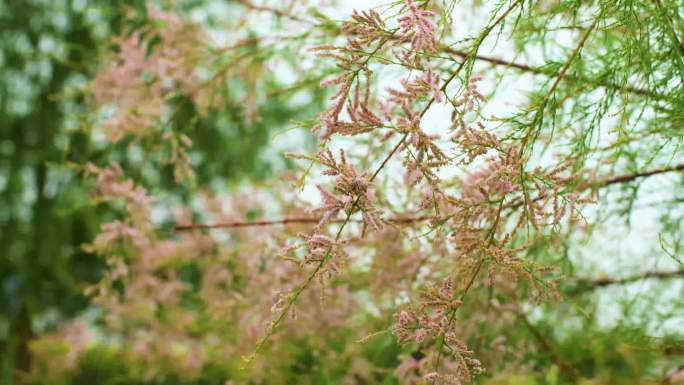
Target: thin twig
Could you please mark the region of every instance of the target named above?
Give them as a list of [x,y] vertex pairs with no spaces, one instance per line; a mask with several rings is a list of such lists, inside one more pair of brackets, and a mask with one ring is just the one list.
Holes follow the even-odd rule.
[[590,35],[598,25],[601,19],[600,15],[594,19],[591,25],[586,31],[560,70],[553,83],[544,96],[537,109],[533,119],[527,132],[523,138],[520,148],[520,155],[522,156],[533,133],[538,123],[541,126],[544,111],[548,102],[571,66],[579,55]]
[[292,15],[288,13],[278,9],[266,6],[257,5],[248,0],[238,0],[238,2],[247,8],[257,11],[271,13],[279,17],[287,18],[288,19],[309,24],[314,24],[312,21],[301,18],[297,16]]
[[[476,55],[472,58],[476,60],[490,63],[499,66],[514,68],[521,71],[541,75],[558,75],[549,71],[523,64],[494,57],[482,55]],[[631,86],[620,86],[622,85],[606,82],[600,82],[598,85],[609,88],[622,90],[639,95],[652,97],[655,98],[662,98],[662,95],[655,94],[651,91]],[[461,57],[466,57],[467,53],[463,51],[447,47],[443,49],[443,51],[450,54]],[[582,77],[566,75],[566,78],[584,81],[592,81]]]

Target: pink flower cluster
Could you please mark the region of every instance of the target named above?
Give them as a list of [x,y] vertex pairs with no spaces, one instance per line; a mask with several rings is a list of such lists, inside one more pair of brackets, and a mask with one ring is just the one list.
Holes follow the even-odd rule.
[[435,15],[434,12],[422,9],[415,4],[413,0],[405,0],[405,6],[408,10],[407,14],[399,18],[402,37],[400,39],[411,42],[411,49],[416,52],[425,51],[435,51],[435,33],[436,27],[432,19]]

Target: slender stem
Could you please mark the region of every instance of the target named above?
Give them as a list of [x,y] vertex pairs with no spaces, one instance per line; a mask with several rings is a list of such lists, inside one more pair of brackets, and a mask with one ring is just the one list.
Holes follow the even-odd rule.
[[565,76],[568,70],[579,54],[584,46],[589,37],[596,27],[601,19],[601,14],[595,18],[595,19],[578,44],[560,71],[554,82],[551,87],[546,94],[544,99],[548,100],[555,91],[560,82]]
[[[434,366],[434,371],[438,371],[441,363],[442,353],[444,349],[446,342],[446,334],[451,325],[455,319],[456,314],[458,309],[463,302],[467,294],[473,285],[476,278],[479,274],[486,258],[481,258],[475,266],[468,282],[461,295],[459,299],[460,303],[452,309],[448,318],[447,326],[442,335],[439,348]],[[436,381],[436,379],[431,383],[434,385]]]
[[671,39],[672,43],[676,48],[677,52],[674,56],[680,71],[680,75],[684,80],[684,46],[681,42],[674,28],[672,19],[666,10],[663,8],[660,0],[654,0],[655,3],[661,17],[664,19],[668,34],[669,38]]
[[[274,333],[277,327],[283,320],[301,294],[311,283],[321,270],[330,257],[334,246],[330,246],[327,250],[324,256],[309,275],[305,281],[293,292],[289,293],[289,298],[286,304],[275,320],[271,322],[267,328],[266,333],[257,343],[253,352],[250,356],[246,357],[244,367],[248,366]],[[339,240],[343,230],[354,211],[359,199],[358,197],[348,212],[345,220],[341,225],[335,237],[335,241]]]
[[601,14],[594,19],[591,25],[584,34],[577,45],[572,52],[559,72],[559,73],[543,98],[536,112],[528,130],[522,141],[522,144],[520,148],[520,154],[522,155],[527,145],[532,133],[535,129],[538,122],[540,123],[547,103],[573,63],[581,51],[589,37],[598,24],[601,19]]
[[[473,271],[468,282],[459,298],[459,304],[452,308],[448,320],[447,325],[443,333],[434,367],[434,371],[438,371],[441,361],[442,353],[446,340],[446,334],[455,318],[457,311],[463,303],[469,291],[474,284],[476,277],[478,276],[485,261],[485,257],[481,257],[473,270]],[[505,197],[501,199],[498,207],[496,217],[487,235],[488,241],[488,246],[490,246],[494,243],[496,230],[498,227],[504,205]],[[433,382],[434,385],[436,378]]]

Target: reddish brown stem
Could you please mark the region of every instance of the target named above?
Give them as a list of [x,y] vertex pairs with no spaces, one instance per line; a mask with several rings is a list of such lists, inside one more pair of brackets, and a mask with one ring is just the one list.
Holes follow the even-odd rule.
[[[318,223],[322,218],[306,217],[293,217],[291,218],[287,218],[275,220],[240,221],[236,221],[211,224],[201,224],[179,225],[174,227],[175,230],[181,231],[185,230],[208,229],[230,228],[251,227],[256,227],[280,225]],[[404,224],[422,221],[429,219],[429,216],[420,216],[418,217],[401,217],[389,219],[388,222],[396,224]],[[342,223],[347,221],[344,219],[329,220],[328,223]],[[363,222],[360,220],[349,220],[349,222]]]
[[[483,55],[475,55],[473,58],[478,61],[485,62],[498,66],[514,68],[521,71],[539,75],[556,75],[537,67],[533,67],[528,65],[506,60],[500,58]],[[652,97],[653,98],[662,98],[662,95],[655,94],[651,91],[631,86],[624,86],[607,82],[600,82],[598,85],[609,88],[621,90],[639,95]],[[444,48],[443,51],[452,55],[464,58],[468,55],[466,52],[460,50],[449,48]],[[567,78],[572,78],[579,79],[575,76],[566,75]],[[584,81],[589,79],[580,79]]]
[[684,164],[679,164],[669,167],[661,168],[648,171],[641,172],[604,179],[603,181],[599,182],[598,186],[601,187],[610,185],[614,184],[623,183],[629,182],[639,178],[652,176],[659,174],[680,171],[684,171]]
[[666,271],[649,271],[634,275],[622,278],[617,278],[605,277],[592,280],[582,279],[578,279],[576,282],[576,288],[572,290],[572,294],[576,294],[608,286],[617,285],[623,285],[646,279],[670,279],[684,277],[684,269],[678,269],[680,270]]

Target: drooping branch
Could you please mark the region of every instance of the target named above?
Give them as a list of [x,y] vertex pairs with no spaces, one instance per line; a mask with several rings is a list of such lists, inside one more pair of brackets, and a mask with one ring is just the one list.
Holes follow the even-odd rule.
[[[235,228],[250,227],[261,227],[279,225],[304,224],[318,223],[321,218],[311,217],[293,217],[273,220],[241,221],[236,221],[208,224],[199,224],[177,225],[173,230],[180,231],[206,229]],[[578,191],[583,191],[592,188],[602,188],[616,184],[632,182],[637,179],[666,173],[684,171],[684,164],[680,164],[669,167],[665,167],[647,171],[615,176],[585,183],[578,186]],[[430,216],[420,216],[416,217],[395,217],[387,221],[394,224],[408,224],[427,220]],[[344,219],[331,220],[332,223],[341,223],[345,221]],[[519,202],[515,202],[507,206],[509,208],[520,204]],[[356,220],[349,220],[352,222],[360,222]],[[542,199],[545,197],[539,197],[536,199]]]
[[662,280],[679,278],[684,277],[684,269],[678,269],[680,270],[666,271],[650,271],[622,278],[618,278],[604,277],[592,280],[588,279],[579,279],[575,280],[574,287],[569,290],[572,294],[577,294],[609,286],[630,284],[641,280],[650,279],[658,279]]
[[615,184],[630,182],[640,178],[671,172],[684,171],[684,164],[679,164],[673,166],[655,169],[653,170],[641,172],[625,175],[608,178],[594,185],[598,187],[603,187]]

